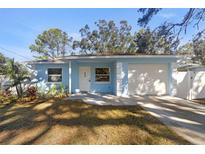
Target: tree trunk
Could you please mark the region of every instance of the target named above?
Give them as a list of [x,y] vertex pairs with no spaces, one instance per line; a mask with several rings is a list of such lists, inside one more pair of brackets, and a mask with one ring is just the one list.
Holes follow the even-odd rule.
[[20,92],[20,96],[24,95],[23,94],[23,91],[21,83],[19,84]]
[[18,97],[20,97],[19,88],[18,90],[18,85],[15,86]]
[[22,97],[23,92],[21,84],[18,84],[14,87],[16,87],[16,89],[18,97]]

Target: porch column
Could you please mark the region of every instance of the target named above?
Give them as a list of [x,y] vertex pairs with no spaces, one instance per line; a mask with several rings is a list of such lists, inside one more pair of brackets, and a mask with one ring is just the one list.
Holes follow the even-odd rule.
[[69,61],[69,92],[71,95],[71,61]]
[[171,97],[172,96],[174,95],[173,88],[173,77],[174,71],[173,70],[172,63],[169,63],[168,66],[168,72],[169,78],[168,83],[169,81],[168,86],[168,93]]
[[116,95],[119,96],[127,97],[128,95],[128,63],[121,62],[117,62],[116,65]]
[[122,94],[122,63],[118,62],[116,64],[116,94],[117,96],[121,96]]

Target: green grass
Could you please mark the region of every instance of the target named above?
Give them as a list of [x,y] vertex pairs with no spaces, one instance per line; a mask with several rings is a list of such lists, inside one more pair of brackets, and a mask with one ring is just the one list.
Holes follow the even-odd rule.
[[140,107],[138,106],[103,106],[91,105],[78,101],[74,101],[58,99],[50,99],[48,100],[39,100],[34,102],[26,103],[11,104],[0,107],[0,144],[190,144],[188,142],[169,129],[158,120],[152,116]]

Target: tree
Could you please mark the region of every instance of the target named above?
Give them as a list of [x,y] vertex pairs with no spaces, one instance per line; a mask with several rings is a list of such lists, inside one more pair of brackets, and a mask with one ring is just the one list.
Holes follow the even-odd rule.
[[189,42],[179,47],[176,53],[177,55],[181,55],[192,56],[194,55],[193,43],[191,42]]
[[2,53],[0,53],[0,91],[1,89],[2,79],[3,77],[2,76],[5,72],[6,68],[5,70],[5,63],[6,59]]
[[36,57],[39,59],[54,59],[59,56],[64,56],[68,53],[68,49],[70,46],[71,41],[72,43],[72,37],[68,37],[67,33],[62,31],[62,30],[55,28],[54,29],[50,29],[48,30],[43,32],[42,34],[38,35],[37,39],[35,40],[35,44],[33,44],[29,47],[31,51],[31,52],[35,52],[39,54],[40,56]]
[[138,18],[138,23],[139,25],[144,27],[147,26],[150,21],[154,15],[155,15],[162,9],[160,8],[150,8],[148,9],[144,8],[140,8],[142,9],[138,9],[138,12],[142,13],[142,17]]
[[80,31],[82,39],[79,41],[74,41],[73,44],[73,49],[79,49],[80,53],[83,54],[95,54],[99,55],[128,54],[134,53],[136,48],[135,43],[131,34],[131,27],[132,26],[128,25],[127,21],[121,21],[118,27],[114,21],[98,20],[100,21],[95,22],[95,24],[97,28],[97,30],[91,30],[88,25],[85,25]]
[[180,58],[177,62],[179,66],[189,65],[193,63],[195,63],[193,59],[194,57],[194,53],[193,42],[189,42],[185,44],[180,46],[179,47],[176,52],[176,55],[182,56],[184,56]]
[[149,28],[147,29],[142,29],[135,33],[134,38],[134,39],[136,43],[137,48],[137,52],[143,54],[153,54],[154,50],[155,43],[155,39],[153,34]]
[[137,53],[144,54],[173,54],[174,50],[175,51],[178,44],[178,41],[174,40],[174,38],[171,32],[167,33],[166,28],[166,27],[161,26],[163,27],[160,27],[154,31],[152,31],[148,28],[139,30],[134,36],[134,40],[136,43],[137,49]]
[[[198,39],[191,42],[189,42],[185,44],[182,46],[180,46],[177,52],[178,55],[182,55],[186,56],[191,57],[192,63],[196,63],[205,65],[205,38],[199,40]],[[189,62],[189,59],[188,60]]]
[[5,63],[6,59],[2,53],[0,53],[0,64]]
[[194,56],[192,57],[193,61],[193,62],[205,65],[205,40],[204,38],[199,40],[194,40],[193,42],[193,46]]
[[0,55],[0,75],[4,75],[5,73],[6,69],[5,65],[7,59],[8,60],[8,58],[6,58],[1,52]]
[[[199,24],[204,21],[205,17],[205,9],[203,8],[189,8],[186,13],[179,22],[174,23],[166,21],[162,24],[167,27],[168,31],[177,31],[175,32],[179,35],[182,32],[184,31],[186,34],[187,28],[191,25],[199,29]],[[142,12],[142,17],[138,18],[138,24],[141,26],[146,27],[149,23],[153,16],[154,16],[159,13],[162,9],[160,8],[143,8],[138,10],[141,14]]]
[[[205,9],[203,8],[189,8],[186,13],[179,22],[175,22],[175,23],[167,21],[158,26],[162,26],[166,27],[167,31],[167,33],[172,32],[173,34],[171,35],[175,36],[175,41],[180,40],[179,37],[182,33],[183,31],[186,35],[187,29],[191,26],[192,26],[198,30],[193,38],[193,39],[190,44],[186,44],[185,46],[180,47],[178,51],[177,50],[177,54],[187,54],[187,52],[190,54],[193,53],[193,55],[190,55],[190,56],[195,63],[205,64],[204,41],[205,29],[200,29],[199,31],[199,24],[203,22],[204,22],[205,16]],[[142,17],[138,18],[138,23],[139,25],[144,27],[148,26],[149,23],[152,18],[162,10],[161,8],[155,8],[147,9],[143,8],[138,10],[142,15]],[[193,52],[191,51],[192,49],[190,48],[193,48]],[[186,51],[184,50],[187,50],[188,47],[188,51]]]
[[6,63],[6,69],[5,73],[6,77],[8,77],[11,81],[11,85],[8,86],[11,87],[15,87],[16,89],[16,90],[18,97],[21,97],[23,94],[22,82],[26,80],[30,80],[29,75],[29,73],[26,67],[21,64],[18,63],[13,60],[15,59],[9,59]]
[[2,75],[6,77],[4,78],[9,78],[10,82],[11,81],[9,85],[7,85],[8,88],[13,87],[15,86],[18,97],[21,97],[23,95],[23,91],[22,84],[25,80],[30,80],[29,76],[29,72],[27,68],[23,65],[19,63],[14,61],[14,59],[10,59],[6,57],[2,54],[0,52],[0,75]]

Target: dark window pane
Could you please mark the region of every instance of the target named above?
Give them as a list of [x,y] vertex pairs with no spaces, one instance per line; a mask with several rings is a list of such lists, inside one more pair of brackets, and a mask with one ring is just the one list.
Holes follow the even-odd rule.
[[109,68],[96,68],[96,74],[109,74]]
[[49,68],[48,71],[48,82],[62,82],[62,68]]
[[51,74],[62,74],[62,69],[60,68],[49,68],[48,71],[49,76]]
[[95,71],[96,75],[95,73],[95,78],[96,82],[109,82],[110,80],[110,73],[109,68],[96,68]]

